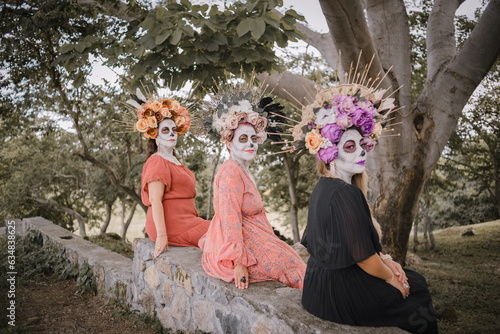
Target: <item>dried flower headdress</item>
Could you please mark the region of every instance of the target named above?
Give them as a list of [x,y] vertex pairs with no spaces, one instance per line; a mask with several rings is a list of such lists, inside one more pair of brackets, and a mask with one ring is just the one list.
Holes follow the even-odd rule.
[[137,110],[137,120],[134,125],[134,131],[142,132],[144,136],[150,139],[155,139],[158,135],[158,126],[161,121],[168,118],[173,120],[176,125],[176,132],[180,136],[186,133],[189,129],[191,125],[191,120],[187,109],[174,99],[146,98],[138,87],[135,95],[131,94],[133,98],[126,102]]
[[277,103],[273,103],[272,97],[263,97],[261,92],[250,84],[236,84],[220,87],[217,93],[211,95],[211,99],[205,105],[204,110],[209,113],[204,118],[205,129],[212,138],[219,138],[223,141],[231,141],[238,126],[243,123],[251,124],[255,129],[259,144],[262,144],[267,138],[267,131],[271,130],[278,131],[275,127],[275,121],[280,119],[284,107]]
[[[363,137],[363,143],[367,153],[373,150],[383,131],[393,131],[383,127],[389,120],[387,116],[401,108],[395,108],[394,98],[389,97],[397,91],[384,98],[384,96],[388,89],[378,89],[378,86],[383,79],[367,80],[368,64],[361,74],[357,74],[357,69],[346,74],[347,83],[319,90],[312,103],[302,108],[301,120],[290,129],[293,137],[293,141],[276,142],[284,145],[280,153],[288,152],[290,153],[308,148],[309,154],[315,154],[317,158],[328,164],[338,157],[338,149],[337,144],[345,131],[350,128],[357,128]],[[380,83],[375,86],[376,81]]]

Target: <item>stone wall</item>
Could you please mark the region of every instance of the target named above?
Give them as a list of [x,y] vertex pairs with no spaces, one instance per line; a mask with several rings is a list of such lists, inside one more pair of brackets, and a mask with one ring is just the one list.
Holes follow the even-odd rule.
[[192,332],[196,330],[214,333],[292,334],[297,333],[405,333],[397,328],[352,327],[324,321],[307,313],[300,304],[301,291],[287,287],[279,282],[264,282],[251,284],[247,290],[236,289],[233,283],[227,283],[206,275],[201,266],[201,251],[197,248],[170,247],[170,251],[153,260],[153,243],[148,239],[136,239],[133,244],[135,253],[133,261],[89,242],[42,218],[26,218],[17,224],[21,233],[30,228],[40,230],[45,238],[65,247],[69,260],[80,264],[85,262],[92,266],[96,276],[98,289],[113,297],[129,303],[133,309],[158,317],[164,327]]

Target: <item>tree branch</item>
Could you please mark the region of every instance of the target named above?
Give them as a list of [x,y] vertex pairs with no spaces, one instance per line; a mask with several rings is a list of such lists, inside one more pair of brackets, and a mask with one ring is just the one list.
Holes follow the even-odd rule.
[[74,218],[78,220],[80,233],[82,237],[86,237],[85,219],[82,215],[75,211],[70,208],[64,206],[57,202],[50,200],[46,200],[36,197],[29,197],[27,198],[37,202],[44,205],[49,205],[53,207],[54,209],[58,211],[67,213],[74,217]]
[[[334,44],[330,33],[319,33],[314,31],[304,24],[297,22],[295,25],[296,29],[303,33],[307,37],[304,41],[315,48],[319,51],[321,55],[332,68],[337,69],[339,65],[338,60],[338,52]],[[273,10],[280,18],[284,16],[282,13],[277,10]]]
[[[382,66],[369,28],[365,17],[363,1],[343,0],[332,1],[326,0],[320,0],[320,4],[335,44],[337,48],[342,54],[341,61],[343,69],[349,69],[352,64],[356,65],[360,51],[363,51],[359,66],[361,68],[370,63],[372,56],[374,57],[368,76],[374,78],[380,73],[382,76],[385,72]],[[381,87],[387,88],[391,85],[390,80],[386,77]],[[340,76],[340,80],[344,80],[344,76]]]
[[302,105],[309,105],[315,98],[318,87],[314,82],[299,75],[288,72],[279,73],[270,75],[267,73],[258,74],[256,78],[262,82],[262,86],[266,92],[274,94],[279,97],[289,101],[297,107],[302,109]]
[[428,24],[427,36],[426,40],[427,44],[427,61],[428,69],[427,80],[432,80],[439,71],[440,68],[454,57],[456,53],[456,42],[454,34],[454,19],[455,13],[463,0],[436,0],[433,6],[429,17]]

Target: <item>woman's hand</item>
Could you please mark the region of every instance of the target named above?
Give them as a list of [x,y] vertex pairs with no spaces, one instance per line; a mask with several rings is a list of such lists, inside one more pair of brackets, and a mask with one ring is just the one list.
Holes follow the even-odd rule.
[[383,261],[385,265],[389,267],[395,276],[397,276],[400,283],[408,285],[408,280],[404,271],[400,264],[396,262],[391,259],[384,259]]
[[168,238],[166,234],[165,235],[157,236],[156,243],[155,242],[154,258],[156,258],[165,250],[169,251],[168,244]]
[[240,289],[244,289],[248,288],[249,284],[249,275],[247,267],[241,264],[235,262],[234,267],[234,275],[235,283],[236,287]]
[[410,288],[408,284],[406,283],[401,283],[396,277],[396,275],[393,275],[391,279],[387,281],[385,281],[400,291],[402,295],[402,297],[406,299],[408,296],[410,292]]

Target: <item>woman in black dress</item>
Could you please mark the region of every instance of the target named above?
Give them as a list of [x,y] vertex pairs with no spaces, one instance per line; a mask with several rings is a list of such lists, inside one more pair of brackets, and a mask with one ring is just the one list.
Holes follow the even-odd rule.
[[330,94],[318,93],[321,99],[312,113],[303,112],[303,121],[296,128],[307,124],[309,130],[305,136],[305,146],[318,157],[318,171],[321,176],[312,193],[309,204],[308,223],[302,242],[310,254],[304,281],[302,304],[307,311],[323,319],[344,324],[364,326],[394,326],[413,333],[438,333],[435,314],[424,277],[412,270],[404,270],[387,255],[380,254],[382,250],[379,240],[379,232],[375,226],[364,193],[360,188],[365,188],[366,182],[365,166],[366,154],[372,150],[382,128],[374,122],[379,115],[375,106],[384,105],[384,101],[372,104],[373,93],[367,89],[352,95],[336,95],[334,88],[330,88]]

